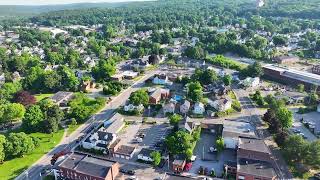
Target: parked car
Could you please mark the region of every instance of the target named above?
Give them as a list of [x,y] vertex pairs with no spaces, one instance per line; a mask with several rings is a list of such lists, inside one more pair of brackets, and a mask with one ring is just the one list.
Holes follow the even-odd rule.
[[316,180],[320,180],[320,173],[316,173],[314,176],[314,177]]
[[192,155],[191,159],[190,157],[191,162],[194,162],[196,160],[197,156],[193,155]]
[[302,132],[298,129],[293,129],[291,130],[295,133],[299,133]]
[[135,173],[135,171],[133,170],[127,170],[122,168],[121,167],[119,171],[122,173],[130,175],[134,175]]
[[209,152],[214,153],[212,152],[217,152],[217,149],[213,147],[210,147],[209,150]]
[[144,133],[140,133],[139,132],[138,137],[143,138],[146,136]]
[[143,141],[143,139],[139,137],[135,137],[137,138],[133,139],[133,142],[139,143]]

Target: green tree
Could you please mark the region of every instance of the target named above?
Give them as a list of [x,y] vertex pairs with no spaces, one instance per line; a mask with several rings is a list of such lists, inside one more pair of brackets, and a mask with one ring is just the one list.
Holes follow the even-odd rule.
[[44,122],[44,116],[42,111],[39,105],[32,105],[27,108],[26,112],[22,121],[22,127],[26,130],[30,132],[37,132],[37,131],[41,130],[41,124],[43,120]]
[[35,148],[35,144],[33,138],[22,132],[18,133],[10,133],[7,137],[7,141],[5,145],[6,154],[9,156],[14,157],[20,157],[27,154],[32,152]]
[[183,131],[177,131],[172,135],[168,136],[165,141],[167,147],[170,153],[175,155],[182,154],[186,156],[187,156],[188,159],[190,159],[192,155],[192,149],[193,145],[192,143],[193,139],[191,135],[187,132]]
[[0,106],[0,122],[5,123],[6,123],[19,120],[22,119],[25,113],[25,109],[23,105],[22,104],[14,103],[9,103],[1,105]]
[[131,103],[137,106],[141,104],[143,105],[147,105],[149,102],[149,97],[148,93],[144,90],[140,89],[141,90],[138,90],[132,93],[131,94],[129,98],[130,103]]
[[302,137],[298,135],[293,135],[295,136],[291,136],[286,140],[284,145],[283,148],[284,155],[290,162],[295,163],[302,163],[305,158],[308,151],[308,147],[306,142]]
[[303,93],[305,89],[305,86],[302,84],[298,84],[297,87],[298,92]]
[[257,77],[261,77],[263,74],[263,69],[260,63],[256,61],[256,62],[253,63],[255,64],[250,65],[241,72],[244,76]]
[[4,84],[3,84],[0,89],[0,102],[3,101],[8,100],[6,101],[11,101],[16,93],[22,90],[22,87],[20,83],[18,82],[9,82]]
[[187,85],[187,92],[188,92],[187,94],[188,98],[192,100],[193,102],[197,102],[201,101],[203,97],[203,93],[201,84],[198,82],[192,82]]
[[217,138],[216,143],[215,141],[217,151],[219,152],[217,153],[221,153],[224,149],[225,148],[224,143],[224,139],[222,137],[218,137],[220,138]]
[[184,118],[180,115],[178,114],[174,114],[170,116],[169,119],[170,124],[175,127],[176,131],[178,128],[178,126],[179,122]]
[[153,161],[154,162],[152,162],[154,166],[158,166],[160,164],[161,160],[161,156],[160,152],[157,151],[153,151],[150,155]]
[[226,75],[223,77],[223,81],[226,86],[227,86],[231,85],[232,81],[232,79],[231,75]]
[[4,147],[6,143],[6,137],[5,136],[0,134],[0,164],[2,164],[5,158],[5,151]]
[[115,65],[111,62],[104,60],[100,60],[98,64],[94,67],[93,66],[92,73],[94,78],[98,81],[108,80],[111,76],[115,74],[116,70]]
[[279,121],[281,124],[282,128],[287,128],[285,129],[292,127],[293,121],[293,113],[285,107],[281,107],[277,109],[276,113],[276,117]]
[[306,159],[306,163],[311,166],[318,169],[319,167],[320,169],[320,140],[316,140],[318,141],[314,141],[309,144],[308,151]]

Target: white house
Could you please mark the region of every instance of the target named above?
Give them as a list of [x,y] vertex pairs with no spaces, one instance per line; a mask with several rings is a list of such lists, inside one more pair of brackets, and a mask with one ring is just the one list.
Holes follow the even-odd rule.
[[194,114],[203,114],[205,111],[204,104],[200,102],[196,102],[198,103],[195,103],[193,111]]
[[138,159],[144,161],[149,162],[153,162],[153,158],[152,160],[151,153],[154,151],[150,149],[143,148],[138,155]]
[[242,81],[242,84],[246,87],[256,87],[258,86],[260,82],[260,78],[258,77],[253,78],[249,77],[246,78],[246,79]]
[[224,99],[220,99],[213,101],[208,101],[209,105],[214,108],[218,111],[222,112],[227,110],[231,108],[232,104],[232,100],[231,100],[228,98],[222,98]]
[[141,111],[145,108],[144,107],[141,103],[140,105],[136,106],[132,104],[129,104],[124,106],[124,111],[128,112],[132,112],[132,111],[136,110],[140,112]]
[[184,102],[180,107],[180,112],[183,114],[189,113],[188,112],[190,108],[190,102],[188,100],[184,100]]
[[82,143],[82,147],[86,149],[91,149],[100,150],[106,153],[107,146],[112,143],[116,140],[116,135],[111,133],[105,132],[103,128],[103,126],[100,131],[100,129],[89,137],[84,141]]

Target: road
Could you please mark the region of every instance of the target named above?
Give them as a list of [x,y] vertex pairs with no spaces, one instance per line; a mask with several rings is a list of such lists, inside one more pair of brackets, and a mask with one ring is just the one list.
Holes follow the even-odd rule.
[[144,85],[144,81],[152,76],[157,73],[160,73],[157,71],[148,71],[143,77],[138,80],[132,85],[110,101],[101,111],[93,116],[85,123],[70,135],[67,137],[63,138],[61,142],[53,149],[42,157],[30,167],[16,178],[16,180],[41,180],[40,172],[46,167],[50,166],[50,160],[54,154],[63,150],[70,150],[77,146],[76,140],[90,129],[93,127],[97,127],[100,124],[105,120],[111,117],[115,111],[118,107],[124,104],[129,97],[131,93],[139,89]]
[[257,108],[254,104],[249,97],[249,94],[254,92],[249,90],[237,89],[237,87],[234,91],[242,106],[242,110],[241,114],[246,116],[247,117],[248,117],[249,122],[253,124],[253,125],[256,129],[257,136],[265,141],[266,144],[269,148],[271,152],[271,155],[274,161],[276,174],[278,175],[279,179],[292,179],[293,177],[289,170],[287,165],[277,145],[274,141],[272,136],[265,127],[260,117],[266,112],[266,110],[262,110]]

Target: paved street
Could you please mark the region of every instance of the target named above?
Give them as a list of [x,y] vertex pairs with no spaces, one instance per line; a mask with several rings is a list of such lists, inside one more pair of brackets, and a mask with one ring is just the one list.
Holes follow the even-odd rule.
[[74,148],[77,145],[76,140],[77,139],[92,127],[95,127],[100,124],[105,120],[111,117],[116,109],[120,106],[125,103],[125,101],[129,98],[130,94],[138,89],[144,85],[144,81],[154,75],[157,71],[148,72],[134,84],[125,90],[116,97],[103,108],[103,110],[98,113],[91,118],[84,124],[77,129],[77,130],[67,137],[64,138],[56,147],[46,154],[40,158],[40,159],[24,172],[15,179],[18,180],[37,180],[41,179],[40,173],[43,168],[50,165],[50,161],[52,157],[55,153],[59,152],[65,149],[70,150]]

